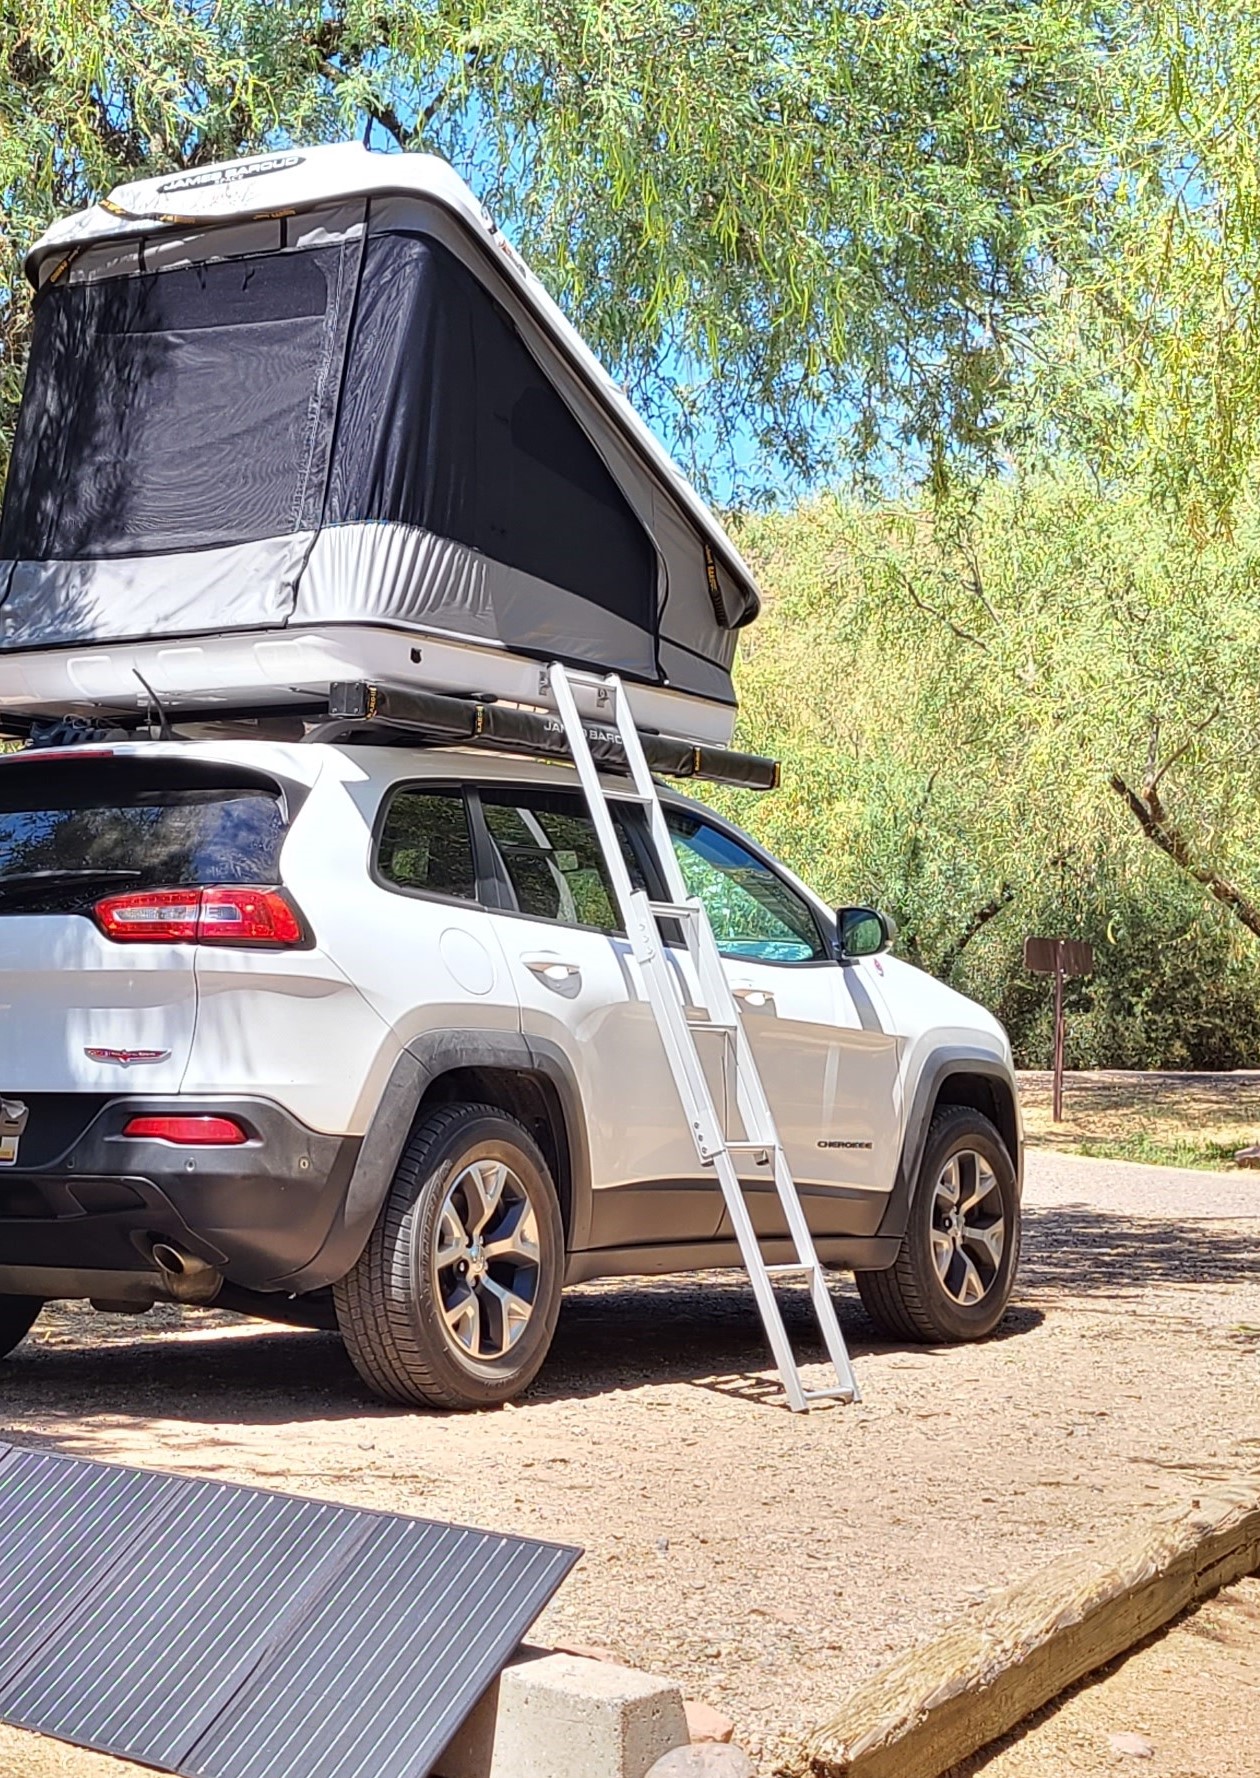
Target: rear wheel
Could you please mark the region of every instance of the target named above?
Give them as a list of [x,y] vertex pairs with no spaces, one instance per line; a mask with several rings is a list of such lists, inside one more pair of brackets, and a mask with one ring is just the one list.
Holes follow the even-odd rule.
[[1014,1165],[996,1127],[972,1108],[952,1106],[939,1109],[931,1122],[905,1234],[895,1264],[885,1271],[856,1273],[857,1286],[866,1311],[881,1329],[896,1337],[932,1343],[956,1343],[982,1338],[995,1328],[1008,1306],[1020,1249],[1020,1203]]
[[33,1325],[44,1305],[41,1299],[16,1296],[0,1296],[0,1357],[6,1356],[20,1344]]
[[497,1405],[519,1394],[537,1375],[552,1341],[563,1287],[564,1239],[558,1197],[544,1159],[524,1126],[491,1106],[466,1104],[441,1107],[420,1124],[407,1146],[372,1237],[353,1271],[333,1289],[338,1323],[353,1363],[370,1387],[387,1399],[411,1405],[464,1409]]

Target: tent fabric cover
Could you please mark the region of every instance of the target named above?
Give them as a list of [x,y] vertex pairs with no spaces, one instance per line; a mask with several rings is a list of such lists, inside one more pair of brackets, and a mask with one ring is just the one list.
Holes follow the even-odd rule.
[[736,627],[755,611],[755,596],[736,586],[679,501],[608,422],[515,292],[436,209],[419,198],[367,199],[301,229],[270,221],[230,229],[232,252],[216,256],[223,224],[191,235],[174,263],[143,236],[123,252],[113,243],[82,248],[65,275],[39,289],[30,365],[0,525],[0,648],[27,649],[321,622],[369,622],[433,630],[540,656],[574,659],[728,704]]

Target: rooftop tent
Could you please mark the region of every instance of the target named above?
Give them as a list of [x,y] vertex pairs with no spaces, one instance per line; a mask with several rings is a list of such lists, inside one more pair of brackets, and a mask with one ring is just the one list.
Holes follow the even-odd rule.
[[730,670],[738,628],[757,613],[757,590],[731,542],[564,318],[445,162],[342,145],[264,157],[131,185],[48,231],[27,262],[36,291],[34,340],[0,527],[0,710],[135,707],[137,668],[172,704],[283,705],[356,675],[537,700],[539,660],[557,659],[619,672],[632,682],[638,720],[706,741],[726,740],[733,710]]

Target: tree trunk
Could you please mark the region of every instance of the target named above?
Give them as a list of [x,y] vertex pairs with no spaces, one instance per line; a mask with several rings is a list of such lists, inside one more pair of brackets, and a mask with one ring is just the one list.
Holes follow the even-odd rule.
[[1155,785],[1148,780],[1140,796],[1116,773],[1110,777],[1111,788],[1126,804],[1148,838],[1168,855],[1181,870],[1208,889],[1253,936],[1260,937],[1260,910],[1232,884],[1209,866],[1198,862],[1185,835],[1169,820]]
[[948,981],[965,948],[991,920],[998,916],[1014,897],[1015,889],[1008,883],[1002,883],[991,899],[971,914],[958,938],[946,950],[939,959],[936,972],[942,980]]

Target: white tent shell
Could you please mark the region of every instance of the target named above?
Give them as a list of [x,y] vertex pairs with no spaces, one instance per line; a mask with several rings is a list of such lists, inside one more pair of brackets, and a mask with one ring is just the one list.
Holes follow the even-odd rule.
[[541,662],[555,657],[624,674],[640,722],[708,742],[726,741],[734,714],[730,675],[737,630],[758,610],[754,579],[730,539],[572,327],[449,165],[431,156],[375,154],[350,143],[276,154],[120,187],[104,202],[54,225],[29,254],[28,271],[37,291],[36,337],[0,531],[0,712],[136,707],[136,669],[176,708],[302,705],[337,679],[368,678],[538,701]]

